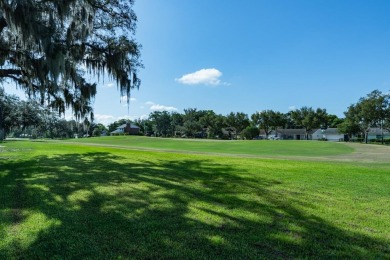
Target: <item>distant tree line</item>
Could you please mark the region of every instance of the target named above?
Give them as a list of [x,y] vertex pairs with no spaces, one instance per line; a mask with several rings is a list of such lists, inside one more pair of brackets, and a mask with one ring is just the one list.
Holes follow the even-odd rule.
[[340,118],[335,115],[327,113],[326,109],[321,108],[303,107],[284,113],[272,110],[265,110],[253,113],[249,116],[241,112],[236,113],[232,112],[227,115],[216,114],[213,110],[198,110],[194,108],[185,109],[183,114],[177,112],[157,111],[151,113],[147,119],[137,119],[134,123],[139,126],[143,134],[165,137],[211,138],[230,139],[236,139],[239,137],[243,139],[254,139],[262,131],[266,137],[274,130],[281,129],[305,129],[306,140],[309,136],[309,133],[315,129],[337,128],[340,133],[346,134],[351,138],[354,136],[360,136],[367,144],[369,130],[374,127],[382,129],[381,140],[383,144],[383,130],[390,131],[390,93],[383,93],[378,90],[374,90],[365,97],[360,98],[357,103],[350,105],[344,114],[345,118]]
[[[352,136],[359,136],[367,143],[369,128],[376,127],[390,131],[390,94],[375,90],[348,107],[344,118],[340,118],[335,115],[327,113],[326,109],[321,108],[303,107],[284,113],[272,110],[265,110],[256,112],[250,115],[240,112],[232,112],[226,115],[218,114],[211,110],[199,110],[195,108],[184,109],[184,113],[161,111],[153,111],[147,119],[137,119],[132,122],[140,128],[140,134],[149,136],[166,137],[223,139],[253,139],[259,136],[260,132],[267,138],[273,130],[282,129],[305,129],[306,139],[310,138],[309,133],[316,129],[338,128],[339,132]],[[4,139],[6,135],[15,137],[26,136],[33,138],[43,137],[48,138],[67,138],[89,136],[98,136],[112,132],[122,125],[129,122],[125,118],[109,124],[107,128],[102,124],[97,124],[87,119],[81,122],[73,120],[68,121],[58,116],[58,114],[47,108],[41,106],[33,101],[22,101],[14,95],[8,95],[0,87],[0,140]]]
[[307,138],[310,131],[316,128],[323,127],[323,128],[336,127],[344,121],[335,115],[328,114],[325,109],[314,109],[310,107],[303,107],[284,114],[280,112],[272,110],[267,110],[256,112],[249,116],[241,112],[232,112],[226,115],[217,114],[211,110],[198,110],[194,108],[185,109],[183,114],[177,112],[157,111],[152,112],[147,119],[138,119],[133,122],[139,126],[143,134],[161,137],[181,137],[194,138],[227,139],[252,139],[258,136],[261,130],[268,137],[272,130],[282,128],[305,129]]

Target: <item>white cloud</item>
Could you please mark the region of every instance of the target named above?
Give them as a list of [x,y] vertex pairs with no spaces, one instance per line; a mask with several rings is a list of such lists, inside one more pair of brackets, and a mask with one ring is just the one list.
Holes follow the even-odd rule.
[[[127,102],[128,99],[127,96],[121,96],[120,100],[122,101],[120,102]],[[138,100],[136,98],[132,98],[131,96],[130,101],[133,101],[134,102]]]
[[219,79],[222,75],[222,71],[221,73],[218,69],[212,68],[210,69],[202,69],[195,72],[183,75],[181,78],[176,78],[175,80],[180,83],[188,85],[196,85],[201,84],[210,85],[214,85],[214,86],[222,84],[229,84],[227,83],[222,83],[220,79]]
[[150,110],[155,111],[176,111],[179,110],[175,107],[171,106],[166,106],[154,103],[155,102],[149,101],[144,104],[148,105]]
[[107,125],[117,120],[116,119],[115,117],[111,115],[95,114],[94,116],[94,120],[96,123],[100,123],[104,125]]
[[296,106],[290,106],[288,107],[289,111],[291,111],[296,110]]
[[126,116],[121,116],[116,118],[116,121],[118,121],[122,119],[131,120],[133,120],[137,118],[138,117],[132,116],[124,115]]
[[164,110],[167,111],[177,111],[178,109],[172,106],[165,106],[163,105],[155,104],[150,107],[151,110],[164,111]]
[[109,88],[111,88],[115,86],[115,84],[113,83],[109,83],[105,85],[104,86],[104,87]]

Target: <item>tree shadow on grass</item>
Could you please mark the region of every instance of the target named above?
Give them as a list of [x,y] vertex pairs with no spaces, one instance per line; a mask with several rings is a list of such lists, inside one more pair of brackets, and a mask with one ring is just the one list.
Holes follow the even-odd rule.
[[155,161],[143,159],[135,160],[102,152],[98,153],[41,156],[21,162],[9,161],[0,166],[0,170],[6,170],[0,179],[1,188],[0,197],[1,226],[0,235],[6,237],[7,243],[0,247],[0,258],[144,258],[170,258],[190,259],[209,258],[213,259],[294,258],[388,258],[390,254],[389,246],[385,242],[353,232],[347,232],[316,216],[309,216],[296,206],[312,207],[308,202],[287,200],[271,191],[272,186],[283,184],[276,180],[254,177],[233,166],[218,164],[214,161],[196,159],[176,160],[170,159]]

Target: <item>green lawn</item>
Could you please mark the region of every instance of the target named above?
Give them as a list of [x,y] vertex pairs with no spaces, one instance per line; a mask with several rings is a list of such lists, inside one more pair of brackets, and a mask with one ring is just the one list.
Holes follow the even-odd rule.
[[[9,141],[0,144],[0,168],[0,259],[22,258],[27,259],[110,259],[114,258],[161,259],[246,259],[305,258],[316,259],[327,258],[390,259],[390,164],[359,164],[248,158],[125,150],[103,147],[94,147],[48,142]],[[284,147],[297,151],[296,142],[290,142],[296,148]],[[315,147],[323,142],[311,142]],[[271,143],[276,145],[283,144],[277,141]]]
[[242,141],[229,141],[211,140],[189,139],[170,139],[146,137],[134,136],[114,136],[112,137],[86,138],[76,139],[69,139],[68,142],[87,143],[91,143],[109,145],[116,145],[137,148],[161,149],[179,151],[203,152],[212,153],[237,154],[279,156],[308,156],[312,157],[330,155],[335,155],[351,153],[353,149],[341,143],[309,141],[276,141],[264,140]]

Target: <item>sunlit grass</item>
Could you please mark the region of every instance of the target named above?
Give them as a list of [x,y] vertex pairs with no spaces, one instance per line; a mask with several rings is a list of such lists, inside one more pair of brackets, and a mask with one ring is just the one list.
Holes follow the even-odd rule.
[[242,154],[260,156],[307,156],[312,157],[330,155],[335,155],[352,153],[353,149],[341,143],[313,141],[287,141],[279,140],[275,141],[267,140],[249,140],[244,141],[238,140],[212,140],[190,139],[173,139],[136,136],[113,136],[111,137],[87,138],[66,140],[69,142],[76,142],[82,144],[86,144],[115,145],[124,147],[141,148],[182,151],[216,153],[229,154]]
[[17,142],[6,142],[0,152],[0,156],[6,158],[0,162],[0,259],[17,258],[138,258],[180,258],[237,259],[260,258],[390,258],[390,164],[362,164],[336,163],[225,157],[219,156],[149,152],[49,143]]

